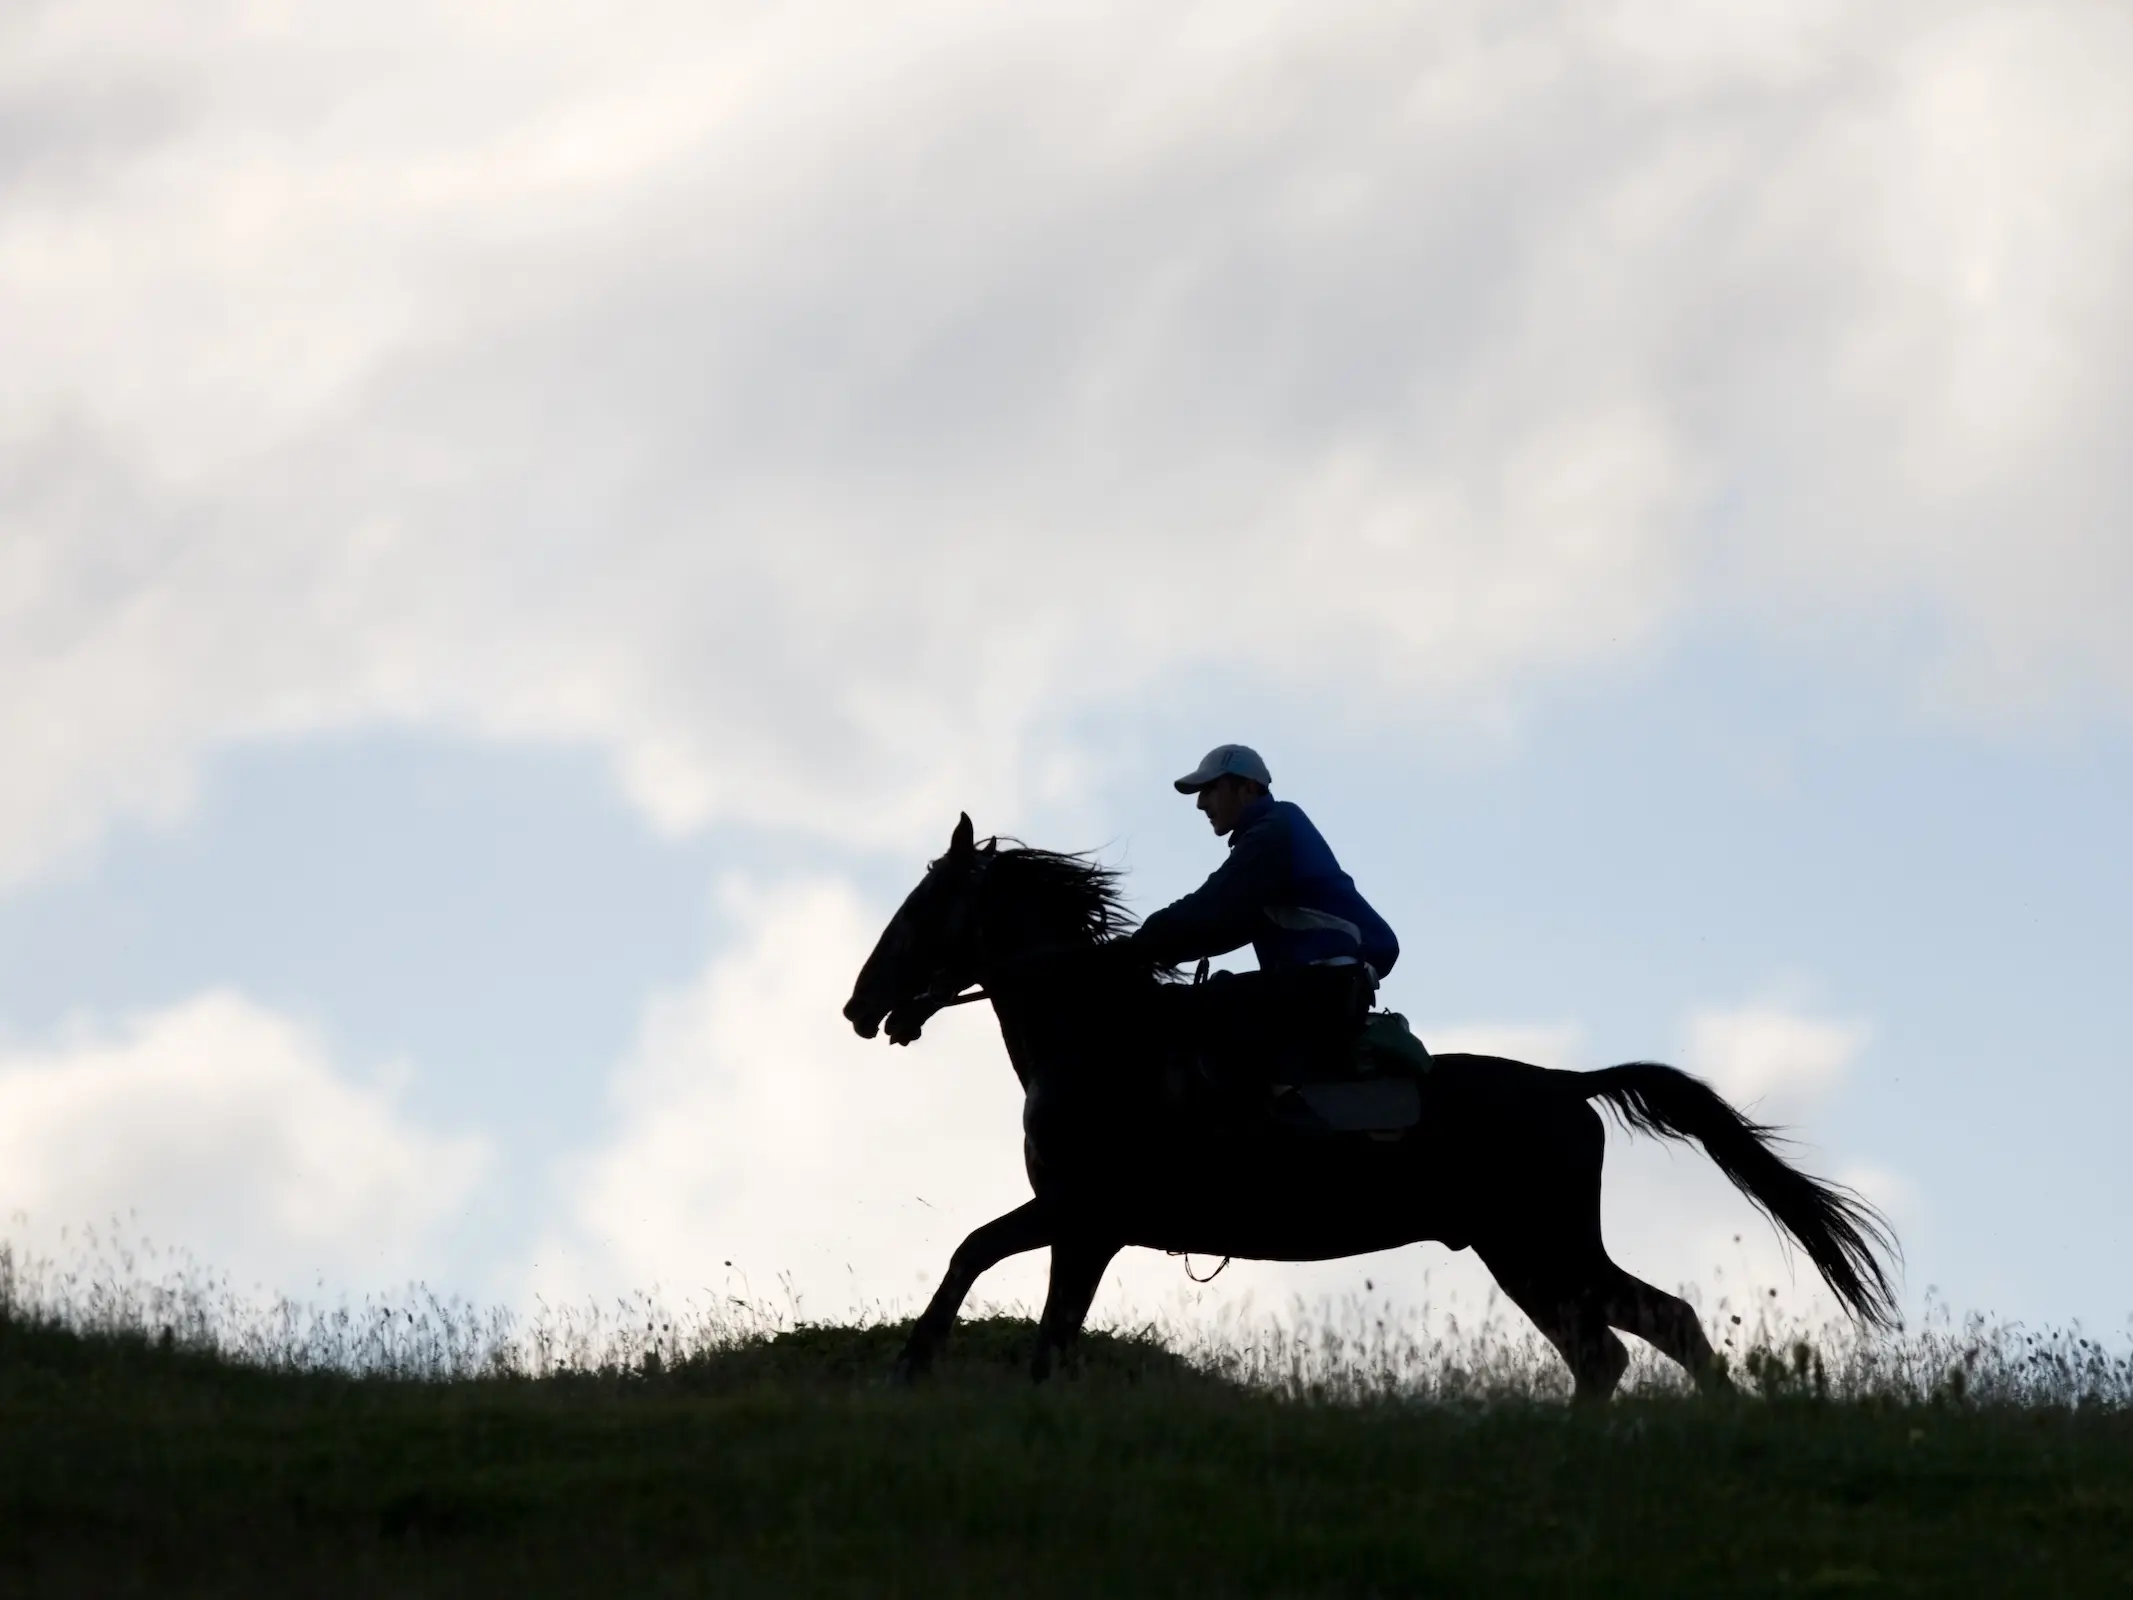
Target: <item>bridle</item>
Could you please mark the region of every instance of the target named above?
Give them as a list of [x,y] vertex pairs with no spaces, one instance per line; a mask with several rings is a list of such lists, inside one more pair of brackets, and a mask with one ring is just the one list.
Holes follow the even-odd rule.
[[[990,962],[973,974],[951,977],[948,965],[936,968],[926,988],[903,1004],[907,1007],[922,1007],[928,1016],[943,1009],[994,999],[986,980],[1007,969],[1051,955],[1081,952],[1086,946],[1063,944],[1042,944]],[[944,943],[961,943],[962,921],[975,915],[970,908],[979,902],[988,875],[998,859],[996,836],[979,850],[949,928],[944,931]],[[971,944],[982,944],[985,930],[981,924],[975,929]]]
[[[925,988],[905,1002],[906,1006],[923,1007],[928,1014],[954,1006],[972,1003],[990,998],[981,981],[970,977],[951,977],[949,968],[944,965],[935,969]],[[949,927],[943,933],[944,942],[953,945],[961,943],[964,930],[961,924],[973,915],[971,909],[983,893],[986,878],[997,859],[997,840],[996,836],[979,849],[970,867]],[[970,941],[973,945],[981,942],[983,930],[981,926]],[[965,988],[975,982],[980,984],[975,988]]]
[[[993,999],[991,991],[984,987],[985,977],[957,980],[952,987],[937,978],[934,985],[915,997],[910,1004],[924,1004],[931,1011]],[[1088,946],[1062,943],[1040,945],[995,962],[989,969],[991,973],[1054,955],[1086,953]],[[976,983],[978,987],[964,988],[969,983]]]

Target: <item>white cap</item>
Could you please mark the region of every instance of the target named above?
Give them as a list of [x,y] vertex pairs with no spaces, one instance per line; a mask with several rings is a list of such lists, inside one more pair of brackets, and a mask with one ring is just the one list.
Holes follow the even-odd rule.
[[1223,775],[1235,775],[1267,786],[1271,786],[1271,776],[1265,763],[1255,750],[1242,744],[1223,744],[1208,752],[1194,772],[1173,781],[1177,792],[1188,794],[1197,793]]

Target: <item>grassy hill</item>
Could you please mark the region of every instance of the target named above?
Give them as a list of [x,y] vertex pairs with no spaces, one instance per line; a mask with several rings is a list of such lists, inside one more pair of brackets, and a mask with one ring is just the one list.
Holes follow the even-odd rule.
[[626,1370],[427,1381],[262,1367],[138,1333],[85,1334],[21,1312],[0,1316],[0,1587],[11,1593],[493,1593],[1387,1595],[1439,1593],[1760,1594],[2133,1594],[2133,1415],[2121,1406],[1981,1404],[1950,1386],[1924,1402],[1816,1399],[1807,1364],[1762,1372],[1769,1393],[1716,1402],[1649,1396],[1586,1414],[1547,1401],[1311,1403],[1236,1384],[1147,1341],[1094,1335],[1068,1379],[1033,1391],[1018,1365],[1028,1326],[1004,1319],[968,1324],[937,1380],[908,1393],[880,1385],[900,1330],[806,1327]]

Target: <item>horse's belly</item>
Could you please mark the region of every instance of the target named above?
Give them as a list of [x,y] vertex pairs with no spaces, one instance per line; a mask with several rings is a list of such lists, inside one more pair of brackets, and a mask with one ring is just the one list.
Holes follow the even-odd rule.
[[1425,1171],[1410,1153],[1391,1143],[1341,1139],[1313,1142],[1305,1147],[1248,1146],[1231,1153],[1212,1151],[1145,1175],[1114,1190],[1128,1242],[1148,1247],[1260,1259],[1318,1260],[1393,1248],[1423,1239],[1441,1239],[1463,1249],[1465,1240],[1446,1237],[1459,1230]]

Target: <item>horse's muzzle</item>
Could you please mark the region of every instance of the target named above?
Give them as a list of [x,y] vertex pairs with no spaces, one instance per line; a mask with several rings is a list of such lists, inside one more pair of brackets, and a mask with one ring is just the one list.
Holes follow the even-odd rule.
[[860,1038],[869,1039],[875,1037],[879,1029],[881,1014],[872,1010],[855,995],[843,1009],[842,1014],[851,1023]]

